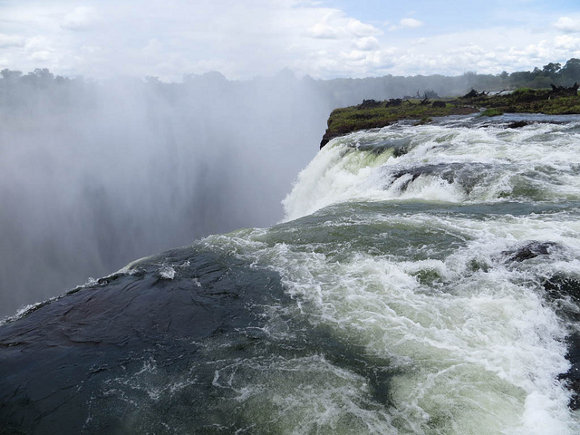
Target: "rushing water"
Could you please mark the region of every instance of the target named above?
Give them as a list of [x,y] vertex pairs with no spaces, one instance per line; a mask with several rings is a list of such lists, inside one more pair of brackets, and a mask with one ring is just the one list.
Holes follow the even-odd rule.
[[515,118],[507,116],[488,121],[472,117],[450,118],[428,126],[397,125],[332,140],[299,175],[294,188],[284,201],[285,221],[268,229],[245,229],[223,235],[211,236],[186,247],[134,262],[118,273],[22,313],[0,326],[0,369],[11,375],[0,380],[0,420],[14,430],[46,432],[66,428],[72,433],[97,431],[147,433],[446,433],[571,434],[580,432],[580,421],[575,404],[572,350],[580,319],[580,119],[575,117],[527,117],[527,121],[545,121],[516,129],[505,128]]

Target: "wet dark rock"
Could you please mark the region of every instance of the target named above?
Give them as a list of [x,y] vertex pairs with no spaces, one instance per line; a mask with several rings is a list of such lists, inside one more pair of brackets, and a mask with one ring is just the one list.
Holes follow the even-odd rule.
[[[93,433],[160,432],[163,420],[157,415],[148,416],[146,405],[163,415],[179,415],[181,409],[201,424],[207,417],[196,401],[203,403],[211,401],[211,383],[215,372],[204,357],[204,346],[218,339],[238,346],[231,352],[242,352],[254,343],[246,331],[261,327],[264,321],[259,307],[277,297],[284,297],[278,275],[253,269],[240,261],[205,252],[193,253],[191,248],[183,248],[137,265],[139,272],[132,275],[118,274],[98,281],[95,285],[79,289],[30,311],[23,316],[0,326],[0,433]],[[176,374],[185,373],[196,363],[200,365],[195,375],[198,383],[191,386],[189,395],[170,395],[168,401],[150,400],[148,387],[169,384]],[[159,271],[166,263],[175,269],[175,279],[163,278]],[[130,425],[131,415],[138,421],[150,421],[151,426]],[[143,370],[152,364],[156,367],[151,373]]]
[[428,117],[423,117],[425,118],[422,118],[418,121],[413,124],[415,126],[419,126],[429,124],[433,122],[432,118]]
[[398,147],[394,147],[393,150],[393,156],[395,157],[399,157],[404,155],[408,153],[408,151],[409,151],[407,146],[400,146]]
[[572,410],[576,410],[580,409],[580,333],[574,331],[567,339],[568,351],[566,357],[571,364],[570,369],[566,373],[559,375],[559,379],[564,381],[568,389],[574,392],[569,402],[569,406]]
[[385,152],[392,151],[394,156],[400,156],[407,153],[408,151],[409,140],[405,139],[391,139],[393,140],[366,142],[363,140],[357,142],[356,147],[359,151],[363,151],[370,152],[376,155],[379,155]]
[[487,95],[486,94],[485,92],[479,92],[474,89],[471,89],[468,93],[463,96],[462,98],[475,98],[483,96]]
[[363,109],[374,108],[382,106],[382,103],[373,99],[369,99],[367,100],[363,100],[363,102],[357,106],[357,109]]
[[[580,321],[580,279],[562,274],[556,274],[542,280],[541,284],[545,292],[546,301],[552,305],[559,316],[569,322],[574,323]],[[580,333],[573,331],[566,339],[567,349],[566,357],[572,366],[568,371],[559,375],[558,379],[563,380],[568,388],[573,394],[570,401],[569,406],[572,410],[580,409]],[[548,256],[563,252],[564,248],[556,242],[549,242],[531,241],[519,247],[501,252],[504,262],[511,263],[520,263],[541,256]]]
[[385,107],[394,107],[401,106],[403,102],[403,100],[399,98],[397,99],[390,99],[385,103]]
[[[295,319],[283,312],[277,312],[275,321],[284,330],[280,336],[265,327],[277,306],[290,306],[292,300],[284,292],[278,274],[267,270],[261,270],[236,258],[211,252],[192,252],[192,248],[183,248],[138,263],[132,275],[120,274],[89,287],[79,289],[0,326],[0,434],[157,433],[232,433],[241,428],[254,426],[237,399],[239,383],[252,382],[251,376],[261,377],[260,364],[270,367],[270,361],[323,355],[329,361],[366,378],[373,400],[390,407],[390,379],[401,371],[386,359],[367,354],[364,347],[343,340],[326,327],[314,327],[304,319]],[[172,280],[159,272],[170,267],[176,272]],[[223,370],[228,374],[221,383],[216,381],[216,373]]]
[[577,96],[579,87],[578,83],[577,82],[573,85],[569,87],[559,86],[552,84],[551,85],[552,90],[550,92],[550,97],[557,96]]
[[323,136],[319,146],[320,150],[321,149],[333,138],[336,137],[329,133],[328,134],[328,129]]
[[393,182],[405,176],[410,176],[400,187],[401,191],[405,191],[408,187],[410,183],[414,182],[418,177],[426,175],[431,176],[436,176],[444,180],[450,184],[455,182],[459,184],[466,193],[469,194],[485,174],[485,170],[490,168],[487,164],[471,163],[467,164],[459,163],[442,163],[432,165],[416,166],[395,171],[391,175]]
[[[569,297],[576,302],[580,304],[580,280],[576,278],[560,274],[557,274],[544,281],[543,286],[544,288],[552,299],[556,299],[564,297]],[[580,320],[580,314],[576,320]]]
[[[580,279],[562,274],[556,274],[544,280],[543,286],[546,291],[546,296],[550,302],[554,305],[559,316],[573,323],[580,322],[580,312],[577,307],[580,307]],[[571,365],[570,369],[565,373],[560,374],[558,378],[565,381],[566,385],[573,393],[569,403],[569,407],[574,410],[580,409],[580,332],[574,331],[567,337],[566,342],[568,350],[566,356]],[[572,303],[560,303],[558,302],[569,300]]]
[[504,256],[506,262],[522,262],[526,260],[532,259],[541,255],[549,255],[556,251],[561,250],[561,246],[553,242],[546,242],[532,241],[522,246],[512,250],[502,251],[502,256]]
[[[551,302],[557,306],[556,310],[558,315],[571,322],[580,322],[580,313],[577,308],[580,306],[580,280],[576,278],[561,274],[557,274],[544,281],[543,286],[546,291],[546,295]],[[571,409],[575,410],[580,409],[580,332],[574,331],[567,337],[566,342],[568,349],[566,356],[571,365],[570,369],[565,373],[559,375],[559,379],[565,381],[566,385],[573,393],[569,405]],[[570,300],[573,304],[565,303],[556,303],[562,300]]]
[[507,128],[509,128],[513,129],[525,127],[525,126],[530,125],[530,123],[526,121],[516,121],[507,125]]

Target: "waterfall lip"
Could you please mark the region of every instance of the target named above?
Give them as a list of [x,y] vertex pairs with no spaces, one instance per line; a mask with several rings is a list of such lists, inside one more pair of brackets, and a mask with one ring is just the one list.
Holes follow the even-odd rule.
[[[299,217],[331,204],[348,201],[413,199],[463,203],[468,202],[476,203],[494,201],[557,201],[578,199],[579,191],[578,162],[568,156],[575,150],[575,141],[580,133],[580,115],[505,114],[489,120],[474,116],[465,116],[438,120],[428,125],[416,126],[403,122],[370,131],[358,131],[332,140],[300,174],[292,190],[283,201],[286,220]],[[516,129],[507,127],[519,120],[528,124],[524,127]]]
[[[344,139],[351,140],[371,133],[404,131],[410,127],[424,127],[437,126],[453,128],[468,128],[477,129],[496,128],[502,130],[511,130],[525,127],[542,126],[576,127],[580,126],[580,114],[569,114],[555,115],[536,113],[506,113],[492,118],[481,117],[477,114],[457,115],[453,115],[431,118],[431,122],[422,126],[417,124],[415,120],[402,119],[386,126],[358,130],[337,136],[329,140],[328,144],[332,144],[336,140]],[[352,146],[357,147],[354,143]],[[322,149],[329,145],[325,145]]]

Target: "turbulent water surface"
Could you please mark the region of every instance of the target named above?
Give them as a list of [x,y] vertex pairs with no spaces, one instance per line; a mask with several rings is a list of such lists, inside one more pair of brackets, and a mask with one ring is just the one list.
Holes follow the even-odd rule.
[[578,411],[578,324],[580,313],[580,118],[529,116],[526,121],[539,121],[518,129],[505,128],[515,117],[505,116],[490,122],[471,117],[451,118],[426,126],[397,125],[332,140],[299,176],[293,190],[284,201],[286,217],[283,223],[267,229],[245,229],[223,235],[211,236],[186,247],[134,262],[118,273],[80,287],[65,296],[37,306],[6,321],[0,328],[0,420],[8,430],[25,432],[192,433],[446,433],[573,434],[580,430]]

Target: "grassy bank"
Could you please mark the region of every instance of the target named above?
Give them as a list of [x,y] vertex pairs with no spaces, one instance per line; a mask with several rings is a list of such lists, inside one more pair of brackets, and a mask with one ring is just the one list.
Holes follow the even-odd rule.
[[420,123],[429,123],[432,117],[467,114],[481,112],[483,116],[494,116],[508,113],[580,114],[580,98],[577,85],[570,88],[554,87],[550,89],[534,89],[522,88],[508,94],[500,95],[489,95],[472,91],[460,98],[446,98],[434,100],[405,99],[393,99],[385,101],[365,100],[359,105],[336,109],[331,113],[327,123],[327,128],[321,143],[321,148],[331,139],[354,131],[382,127],[403,119],[413,119]]

